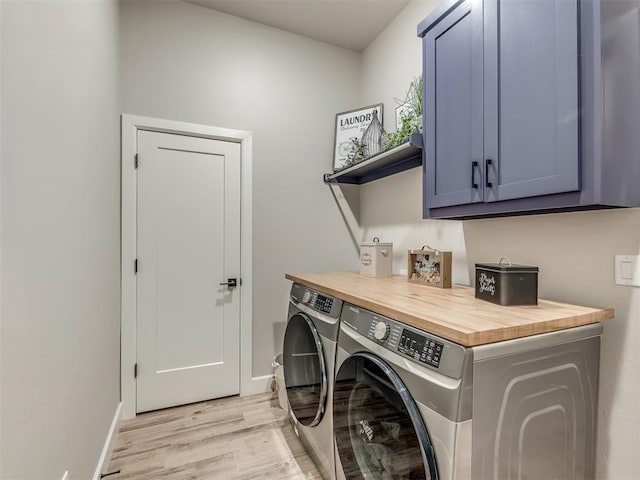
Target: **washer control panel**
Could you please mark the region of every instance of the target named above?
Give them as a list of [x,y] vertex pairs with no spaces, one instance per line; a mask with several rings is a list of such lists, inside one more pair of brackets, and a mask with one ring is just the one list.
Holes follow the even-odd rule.
[[295,301],[315,310],[335,318],[339,316],[342,305],[342,301],[333,297],[321,293],[309,288],[293,283],[291,293],[291,298]]
[[407,329],[403,329],[398,347],[399,352],[414,358],[416,360],[434,367],[438,368],[440,363],[440,359],[443,352],[444,344],[434,339]]
[[465,347],[386,317],[345,302],[341,317],[341,328],[353,330],[380,346],[411,360],[450,377],[459,378],[466,351]]

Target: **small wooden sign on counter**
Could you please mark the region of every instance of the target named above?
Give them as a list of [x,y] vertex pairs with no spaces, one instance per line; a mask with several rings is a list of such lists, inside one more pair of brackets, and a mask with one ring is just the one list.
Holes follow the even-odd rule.
[[452,284],[451,278],[452,264],[452,252],[447,252],[435,250],[430,250],[424,248],[420,250],[412,250],[408,251],[408,259],[407,276],[409,282],[414,283],[442,288],[451,288]]

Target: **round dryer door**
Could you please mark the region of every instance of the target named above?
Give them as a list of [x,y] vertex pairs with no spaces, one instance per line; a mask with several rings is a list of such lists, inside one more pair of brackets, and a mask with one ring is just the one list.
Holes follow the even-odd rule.
[[315,426],[320,422],[325,411],[328,388],[326,363],[321,338],[309,317],[301,313],[297,313],[289,319],[285,332],[283,348],[283,365],[286,391],[291,411],[299,423],[305,426]]
[[333,397],[335,439],[339,457],[345,477],[351,479],[381,480],[386,479],[421,480],[435,480],[439,479],[435,455],[428,433],[418,409],[402,381],[386,362],[374,355],[367,353],[355,353],[340,366],[336,378]]

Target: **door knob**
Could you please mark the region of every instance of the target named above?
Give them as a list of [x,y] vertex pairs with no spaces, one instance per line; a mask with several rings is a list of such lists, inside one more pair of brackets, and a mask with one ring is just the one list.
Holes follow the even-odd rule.
[[238,283],[237,279],[235,278],[229,278],[227,281],[227,282],[220,283],[220,285],[226,286],[229,288],[233,288],[237,287]]

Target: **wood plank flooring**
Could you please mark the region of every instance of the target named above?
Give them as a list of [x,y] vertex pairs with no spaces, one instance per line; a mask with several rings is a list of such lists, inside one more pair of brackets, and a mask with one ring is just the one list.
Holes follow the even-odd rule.
[[323,479],[295,435],[288,421],[286,412],[279,408],[276,394],[268,393],[246,397],[230,397],[141,414],[134,419],[122,422],[107,473],[120,470],[120,474],[108,475],[105,480],[122,480],[126,479],[149,480],[183,479],[204,480],[253,480],[270,478],[288,480],[301,479]]

